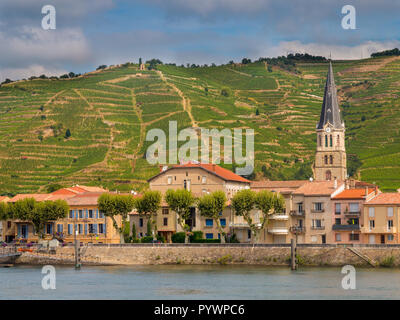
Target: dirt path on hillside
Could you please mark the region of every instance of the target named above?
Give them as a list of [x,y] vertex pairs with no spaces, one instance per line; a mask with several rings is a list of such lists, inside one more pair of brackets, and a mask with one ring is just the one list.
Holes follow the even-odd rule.
[[356,73],[371,72],[375,72],[384,67],[388,64],[396,60],[399,60],[400,58],[399,56],[393,56],[395,57],[385,58],[387,59],[377,60],[375,64],[370,64],[364,65],[360,67],[355,67],[344,70],[337,74],[341,76],[348,73]]
[[186,111],[188,114],[192,124],[192,127],[198,127],[198,126],[191,112],[191,106],[190,99],[185,97],[183,93],[180,89],[176,87],[176,85],[167,81],[167,80],[161,71],[157,71],[157,72],[160,76],[161,80],[163,81],[169,86],[176,92],[178,93],[182,100],[182,104],[184,111]]

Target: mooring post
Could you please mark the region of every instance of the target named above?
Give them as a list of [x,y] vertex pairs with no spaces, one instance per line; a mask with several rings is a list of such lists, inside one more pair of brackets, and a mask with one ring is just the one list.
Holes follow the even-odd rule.
[[297,269],[296,258],[296,244],[294,239],[291,239],[291,260],[290,258],[291,264],[291,268],[292,270],[296,270]]
[[74,234],[75,236],[75,269],[79,269],[81,267],[80,254],[80,241],[76,238],[78,231],[76,230]]

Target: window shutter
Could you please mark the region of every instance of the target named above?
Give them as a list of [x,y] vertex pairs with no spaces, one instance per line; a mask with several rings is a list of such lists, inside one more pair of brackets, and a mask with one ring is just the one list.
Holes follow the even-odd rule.
[[98,230],[97,226],[99,225],[95,224],[93,225],[94,227],[94,233],[97,234],[97,228]]
[[87,224],[85,224],[85,236],[87,234],[87,230],[88,228]]
[[21,233],[21,225],[18,224],[17,227],[17,236],[20,237]]
[[100,210],[96,209],[96,219],[100,218],[99,217],[99,211]]

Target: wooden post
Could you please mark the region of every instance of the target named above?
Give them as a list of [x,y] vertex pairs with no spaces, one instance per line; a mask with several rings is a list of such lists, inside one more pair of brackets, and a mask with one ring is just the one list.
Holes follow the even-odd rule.
[[76,230],[75,230],[74,234],[75,242],[74,240],[75,246],[75,269],[80,269],[81,265],[80,256],[80,242],[76,237],[78,231]]
[[296,258],[296,247],[295,240],[293,239],[291,239],[291,268],[292,270],[296,270],[297,269]]

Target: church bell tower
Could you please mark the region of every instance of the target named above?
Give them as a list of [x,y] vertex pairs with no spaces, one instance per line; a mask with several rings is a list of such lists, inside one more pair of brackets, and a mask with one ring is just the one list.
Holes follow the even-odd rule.
[[325,88],[322,108],[319,122],[316,127],[317,141],[317,146],[314,165],[314,176],[315,180],[320,181],[333,180],[335,179],[343,181],[347,178],[346,153],[345,148],[345,125],[341,118],[337,95],[337,90],[335,84],[331,61],[330,63]]

